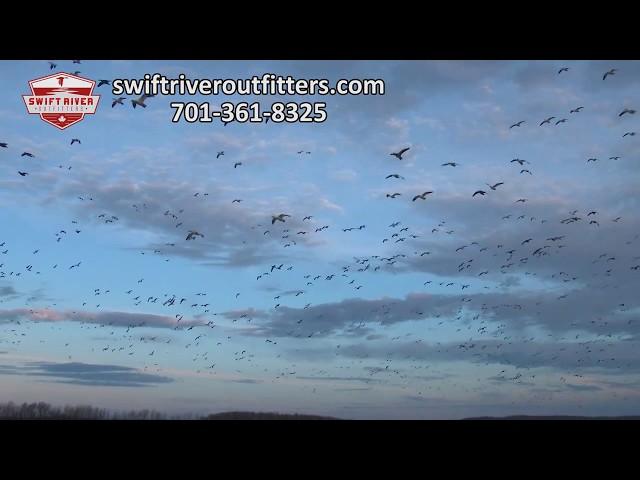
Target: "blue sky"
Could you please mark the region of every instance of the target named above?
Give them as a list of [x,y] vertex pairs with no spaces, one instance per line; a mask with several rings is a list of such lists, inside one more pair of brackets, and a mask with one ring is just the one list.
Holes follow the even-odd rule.
[[[235,61],[57,61],[57,71],[76,71],[90,79],[142,78],[146,72],[194,78],[246,78],[268,72],[303,78],[384,78],[387,87],[384,97],[326,97],[328,118],[324,124],[173,124],[170,103],[180,97],[149,98],[146,109],[115,105],[107,85],[96,90],[102,97],[96,114],[62,132],[27,113],[21,96],[29,93],[28,81],[51,73],[47,61],[2,62],[0,110],[0,156],[0,245],[0,325],[0,401],[48,401],[52,403],[87,403],[115,409],[151,408],[180,413],[250,409],[335,415],[346,418],[458,418],[475,415],[540,414],[637,414],[640,359],[638,352],[638,233],[639,136],[622,136],[638,129],[638,115],[618,113],[637,107],[640,63],[628,61],[365,61]],[[271,215],[291,214],[285,223],[271,224]],[[205,237],[186,242],[189,229],[200,231]],[[218,104],[239,98],[194,98]],[[388,154],[410,146],[401,161]],[[425,191],[434,191],[423,201],[410,198]],[[265,104],[287,98],[252,98]],[[550,125],[538,125],[549,116],[557,117]],[[505,183],[493,191],[485,184]],[[617,74],[601,79],[613,67]]]

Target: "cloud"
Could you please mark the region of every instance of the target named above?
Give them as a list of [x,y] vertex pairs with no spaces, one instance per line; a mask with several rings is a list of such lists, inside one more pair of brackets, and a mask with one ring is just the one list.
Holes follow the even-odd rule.
[[[640,316],[633,308],[640,309],[640,302],[633,295],[633,285],[620,292],[627,302],[621,308],[619,298],[612,298],[607,290],[592,291],[588,288],[579,286],[568,290],[557,291],[520,289],[516,291],[506,292],[501,289],[497,292],[479,293],[455,293],[449,294],[411,293],[403,298],[360,299],[352,298],[301,308],[282,306],[271,312],[262,312],[254,317],[261,319],[247,335],[295,337],[324,337],[346,332],[361,337],[372,335],[371,331],[362,327],[385,326],[412,321],[433,325],[444,320],[450,322],[454,317],[466,322],[481,319],[492,325],[504,324],[511,332],[521,332],[527,328],[537,327],[557,335],[572,331],[583,332],[583,336],[611,334],[640,334]],[[378,335],[369,339],[380,339]]]
[[337,388],[333,389],[333,391],[338,392],[352,392],[369,391],[373,388],[369,387],[354,387],[352,388]]
[[203,326],[206,322],[195,320],[179,320],[175,317],[151,314],[124,312],[111,312],[63,311],[51,309],[31,309],[21,308],[0,310],[0,322],[10,322],[22,319],[30,320],[36,322],[60,322],[67,321],[124,327],[174,328],[178,327],[183,328],[193,326]]
[[226,379],[222,381],[233,383],[246,384],[259,384],[263,383],[263,381],[258,379],[243,378],[241,379]]
[[592,385],[572,384],[566,384],[566,387],[572,390],[580,392],[596,391],[600,391],[604,389],[596,385]]
[[13,286],[0,286],[0,297],[14,297],[18,295],[18,293],[14,288]]
[[[524,369],[549,367],[559,371],[574,372],[578,369],[586,369],[596,372],[610,372],[619,370],[621,364],[625,365],[625,372],[640,372],[640,360],[635,353],[640,346],[640,341],[610,343],[605,340],[577,342],[550,340],[527,341],[521,340],[514,341],[487,339],[478,339],[470,341],[434,343],[420,342],[389,343],[384,345],[373,345],[369,343],[361,343],[342,346],[338,353],[348,358],[367,359],[407,359],[420,362],[468,362],[479,365],[501,365]],[[506,374],[504,379],[494,376],[488,378],[499,381],[508,380]],[[511,378],[514,382],[521,377],[515,376]]]
[[[418,311],[429,303],[429,314],[455,314],[456,305],[447,297],[424,294],[411,294],[403,300],[391,299],[366,300],[355,298],[351,298],[340,301],[314,305],[307,308],[294,308],[286,306],[279,307],[276,311],[261,316],[267,320],[256,323],[256,329],[251,331],[250,335],[273,336],[299,336],[311,334],[322,337],[332,335],[343,329],[356,326],[362,322],[375,324],[386,325],[419,318]],[[362,335],[371,333],[363,330]]]
[[295,378],[303,380],[323,381],[352,382],[375,383],[379,383],[378,379],[366,377],[346,377],[324,376],[299,376]]
[[236,320],[242,318],[247,318],[251,319],[256,318],[265,318],[268,316],[265,312],[251,308],[247,308],[249,309],[232,310],[220,313],[224,318],[229,319]]
[[[157,252],[161,256],[179,256],[193,259],[207,265],[238,267],[262,264],[284,256],[286,252],[283,248],[287,243],[298,249],[318,245],[317,241],[304,236],[296,236],[295,242],[281,238],[284,229],[303,230],[310,225],[302,220],[306,212],[314,206],[330,212],[341,213],[343,208],[320,193],[311,185],[307,185],[296,200],[277,197],[270,201],[250,202],[252,193],[221,184],[201,184],[160,180],[133,182],[125,179],[110,183],[97,179],[85,178],[83,182],[66,184],[50,201],[61,196],[68,198],[82,197],[89,190],[94,201],[74,201],[70,207],[82,221],[102,229],[127,229],[131,234],[140,236],[139,246],[134,248]],[[283,223],[271,224],[271,216],[283,212],[292,215]],[[189,242],[185,240],[190,229],[205,235]],[[116,217],[117,221],[107,226],[102,218]],[[244,203],[232,203],[238,197]]]
[[174,382],[173,378],[141,372],[134,368],[114,365],[75,363],[32,362],[19,366],[10,366],[4,365],[0,366],[0,374],[9,375],[21,375],[45,378],[52,382],[59,383],[86,386],[113,387],[146,387]]

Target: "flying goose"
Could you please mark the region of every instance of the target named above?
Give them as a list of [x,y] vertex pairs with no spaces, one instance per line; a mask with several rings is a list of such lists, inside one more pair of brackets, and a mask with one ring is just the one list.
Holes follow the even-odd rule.
[[187,241],[192,240],[194,240],[199,236],[203,238],[204,238],[204,235],[196,231],[190,230],[186,238]]
[[402,160],[402,155],[411,148],[409,147],[407,147],[402,149],[398,152],[394,153],[390,153],[391,156],[394,156],[400,160]]
[[290,215],[282,213],[281,214],[274,216],[272,214],[272,224],[273,224],[277,221],[285,222],[285,217],[290,217]]
[[144,108],[147,106],[144,102],[145,102],[147,98],[151,98],[155,95],[149,95],[143,94],[142,96],[137,99],[133,99],[131,100],[134,110],[138,105]]
[[414,196],[412,200],[414,202],[418,199],[426,200],[426,196],[433,193],[432,191],[427,191],[423,193],[415,196]]

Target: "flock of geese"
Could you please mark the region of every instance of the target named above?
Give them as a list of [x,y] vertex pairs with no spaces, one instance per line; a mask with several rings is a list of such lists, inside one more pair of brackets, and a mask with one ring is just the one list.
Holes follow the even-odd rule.
[[[343,361],[335,367],[351,371],[364,368],[371,385],[390,383],[423,396],[427,390],[440,390],[439,383],[415,388],[417,372],[423,374],[431,366],[421,361],[416,349],[407,349],[401,358],[392,345],[381,360],[365,356],[341,357],[341,351],[347,351],[347,332],[367,331],[371,324],[390,325],[397,303],[393,299],[376,302],[361,316],[336,328],[322,307],[307,303],[299,308],[285,306],[285,297],[295,299],[324,284],[329,289],[336,281],[357,291],[367,288],[367,279],[377,272],[395,273],[395,268],[417,261],[423,262],[436,256],[432,251],[422,249],[426,232],[397,220],[388,225],[379,254],[355,257],[329,272],[297,272],[295,262],[274,262],[254,277],[257,283],[278,276],[299,276],[299,289],[274,296],[273,317],[282,311],[297,318],[281,324],[261,327],[266,336],[264,343],[272,347],[287,338],[304,339],[334,337],[340,344],[336,346],[335,356]],[[491,245],[472,239],[451,252],[458,256],[451,265],[450,272],[421,282],[420,290],[437,285],[443,289],[458,288],[459,305],[451,317],[436,310],[428,314],[429,300],[414,306],[410,316],[415,319],[431,319],[408,334],[391,338],[391,344],[426,345],[434,329],[447,328],[467,334],[468,340],[450,344],[436,342],[435,347],[440,354],[468,355],[469,360],[497,366],[494,378],[518,384],[535,381],[536,372],[499,363],[500,354],[516,340],[525,344],[535,344],[531,335],[515,337],[505,324],[492,321],[492,316],[505,309],[515,313],[530,307],[522,304],[488,304],[479,294],[467,293],[467,289],[503,291],[498,278],[515,274],[537,276],[526,266],[542,258],[562,255],[572,232],[563,230],[561,234],[524,238],[515,245],[503,243]],[[89,293],[97,302],[83,301],[82,309],[105,310],[111,293],[122,290],[129,298],[132,306],[161,305],[174,320],[173,329],[183,334],[182,347],[192,352],[195,371],[215,374],[222,357],[217,353],[226,345],[225,355],[242,367],[242,371],[273,375],[274,381],[295,376],[300,366],[293,362],[283,366],[266,366],[261,351],[252,351],[248,345],[238,346],[242,337],[217,334],[215,328],[229,322],[232,328],[238,321],[257,326],[265,317],[249,306],[232,311],[212,312],[212,305],[221,299],[207,299],[221,294],[204,291],[186,295],[175,292],[144,292],[144,277],[129,286],[124,284],[95,288]],[[124,325],[86,321],[81,326],[87,330],[99,328],[109,332],[110,339],[99,351],[141,356],[145,369],[162,370],[160,354],[175,338],[133,333],[145,326],[144,322]],[[334,226],[315,223],[315,215],[276,212],[251,229],[265,229],[259,237],[271,243],[278,235],[281,247],[293,248],[305,237],[321,234]],[[589,331],[598,331],[596,338],[579,342],[580,332],[573,341],[572,347],[584,365],[610,366],[617,361],[606,353],[612,337],[606,317],[584,320],[597,325]],[[527,198],[519,198],[513,203],[523,208],[519,215],[510,214],[499,217],[502,221],[523,221],[557,227],[584,222],[597,228],[603,220],[596,210],[570,212],[563,218],[536,218],[526,211]],[[0,239],[0,279],[18,279],[24,275],[41,275],[45,266],[34,261],[27,265],[8,267],[11,250],[20,246],[10,246]],[[621,257],[607,252],[591,260],[604,269],[597,272],[612,285],[623,261]],[[16,320],[10,326],[8,342],[16,349],[21,345],[26,323]],[[588,280],[560,269],[549,277],[562,284],[579,285]],[[499,194],[505,182],[495,181],[468,194],[473,198]],[[163,216],[175,224],[176,231],[183,226],[184,209],[168,206]],[[79,222],[56,231],[56,243],[81,233]],[[183,242],[207,242],[207,236],[192,228],[183,230]],[[456,231],[443,220],[430,230],[431,235],[443,234],[456,239]],[[411,194],[411,202],[430,202],[438,193],[430,189]],[[504,163],[521,167],[520,174],[532,175],[531,162],[516,157]],[[164,249],[153,250],[168,262],[178,240],[168,239]],[[565,124],[569,119],[549,116],[536,123],[541,128]],[[106,224],[118,223],[120,218],[106,211],[94,216],[94,221]],[[400,163],[411,153],[411,145],[388,154]],[[330,376],[328,367],[313,367],[310,372],[317,377]],[[602,81],[612,82],[611,77],[624,74],[614,68],[603,73]],[[139,214],[149,213],[150,207],[142,201],[131,206]],[[343,234],[365,230],[367,225],[340,227]],[[132,106],[146,108],[147,95],[131,100]],[[636,115],[636,109],[625,107],[617,113],[620,118]],[[627,267],[627,271],[640,272],[639,255]],[[510,130],[525,128],[529,120],[520,120],[508,126]],[[389,173],[384,180],[405,180],[399,173]],[[113,98],[112,108],[124,104],[125,97]],[[570,109],[570,115],[582,114],[584,105]],[[386,199],[398,199],[402,192],[385,193]],[[584,373],[576,367],[572,381],[581,379]],[[562,67],[556,74],[570,76],[570,67]],[[28,176],[26,164],[17,171],[22,178]],[[233,301],[241,301],[243,292],[233,292]],[[80,269],[83,263],[79,260],[66,270]],[[97,88],[110,85],[110,80],[100,79]],[[0,142],[0,148],[10,152],[11,146],[6,142]],[[457,162],[445,162],[441,167],[459,167]],[[82,196],[79,201],[95,203],[91,196]],[[34,154],[24,151],[19,157],[35,158]],[[74,137],[70,146],[81,146],[82,142]],[[563,293],[553,301],[562,301],[571,293]],[[215,160],[227,155],[224,151],[216,151]],[[478,282],[490,277],[497,281],[492,284]],[[197,192],[192,197],[205,198],[209,193]],[[626,131],[622,137],[634,137],[635,131]],[[637,236],[624,241],[636,246]],[[546,355],[542,348],[531,355]],[[620,308],[634,303],[630,297]],[[563,383],[569,382],[564,372],[560,378]],[[617,217],[609,220],[617,224],[623,220]],[[299,150],[298,155],[309,155],[309,151]],[[450,281],[444,277],[455,277],[463,280]],[[231,203],[239,204],[244,200],[235,198]],[[611,155],[608,159],[619,160],[621,156]],[[50,62],[50,69],[56,69],[58,64]],[[588,158],[586,162],[596,162],[598,158]],[[69,359],[75,359],[69,346]],[[243,164],[233,161],[234,169]],[[200,230],[207,232],[205,224]]]

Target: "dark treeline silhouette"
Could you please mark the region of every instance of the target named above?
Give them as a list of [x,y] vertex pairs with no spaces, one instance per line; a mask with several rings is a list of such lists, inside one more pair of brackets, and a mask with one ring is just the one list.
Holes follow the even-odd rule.
[[[73,406],[55,407],[44,402],[16,404],[12,402],[0,405],[0,420],[341,420],[337,418],[323,416],[300,414],[287,414],[268,412],[249,412],[235,411],[204,415],[169,415],[149,409],[116,412],[90,406]],[[516,415],[500,417],[475,417],[467,418],[463,420],[640,420],[640,416],[620,416],[616,417],[596,416],[539,416]]]
[[194,420],[324,420],[333,419],[334,418],[309,415],[251,412],[227,412],[202,416],[191,415],[171,416],[152,410],[143,410],[123,412],[115,412],[90,406],[73,406],[55,407],[44,402],[16,404],[12,402],[5,404],[0,404],[0,420]]
[[6,404],[0,404],[0,419],[5,420],[28,420],[32,419],[39,420],[110,420],[152,420],[169,419],[166,415],[150,410],[144,410],[125,412],[115,412],[90,406],[78,405],[80,406],[72,406],[56,407],[43,402],[16,404],[10,402]]
[[224,413],[212,414],[201,418],[204,420],[337,420],[336,418],[320,416],[299,414],[287,414],[263,412],[222,412]]

